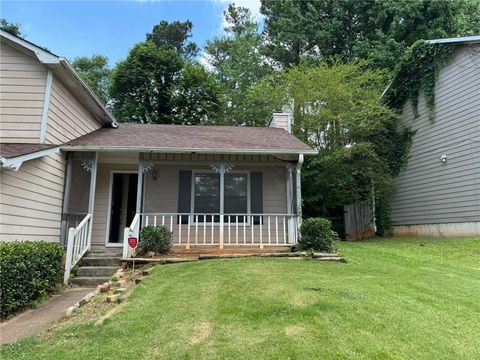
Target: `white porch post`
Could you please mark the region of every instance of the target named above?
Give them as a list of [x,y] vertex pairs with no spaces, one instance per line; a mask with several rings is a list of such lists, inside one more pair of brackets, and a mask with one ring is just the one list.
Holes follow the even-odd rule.
[[234,165],[228,163],[223,162],[219,163],[215,163],[210,165],[211,169],[216,173],[220,174],[220,213],[219,234],[219,245],[220,249],[224,249],[224,184],[225,174],[231,171]]
[[301,168],[303,164],[304,160],[304,156],[303,154],[299,154],[298,163],[297,161],[296,170],[296,207],[298,217],[297,226],[297,242],[300,235],[300,225],[302,214],[301,192]]
[[220,167],[220,228],[219,230],[220,234],[219,245],[220,249],[224,249],[224,183],[225,167],[223,163]]
[[88,237],[88,248],[90,251],[91,245],[92,231],[93,217],[95,197],[96,187],[97,170],[98,160],[98,152],[94,152],[94,157],[91,163],[91,167],[90,188],[89,198],[88,213],[92,215],[92,219],[91,219],[88,232],[89,232]]
[[67,153],[67,161],[66,170],[64,191],[63,198],[62,215],[61,230],[61,241],[64,246],[68,244],[67,224],[68,222],[67,216],[68,214],[70,199],[72,171],[72,162],[71,153]]
[[286,212],[289,216],[287,220],[288,226],[288,243],[292,244],[294,242],[295,220],[291,217],[294,213],[293,206],[293,182],[292,175],[296,170],[294,166],[289,162],[286,167],[286,189],[287,197]]
[[137,188],[136,209],[136,213],[138,214],[142,212],[143,189],[144,179],[144,173],[145,169],[144,162],[144,158],[142,153],[140,153],[139,156],[138,173]]

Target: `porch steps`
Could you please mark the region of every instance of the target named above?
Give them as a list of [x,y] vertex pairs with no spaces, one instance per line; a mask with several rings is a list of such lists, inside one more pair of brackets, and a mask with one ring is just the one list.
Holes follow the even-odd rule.
[[93,287],[108,281],[113,274],[117,271],[120,265],[120,261],[122,254],[121,249],[92,248],[80,261],[77,276],[70,281],[72,286],[87,287]]

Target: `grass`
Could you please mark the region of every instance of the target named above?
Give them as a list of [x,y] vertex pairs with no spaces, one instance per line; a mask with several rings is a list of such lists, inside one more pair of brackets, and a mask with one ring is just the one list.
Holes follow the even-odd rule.
[[480,359],[480,239],[433,239],[419,238],[375,240],[357,243],[341,243],[338,247],[349,263],[331,263],[282,259],[246,259],[205,261],[156,267],[150,276],[135,289],[124,309],[99,327],[93,326],[94,320],[67,326],[1,348],[1,359],[267,359],[344,359]]

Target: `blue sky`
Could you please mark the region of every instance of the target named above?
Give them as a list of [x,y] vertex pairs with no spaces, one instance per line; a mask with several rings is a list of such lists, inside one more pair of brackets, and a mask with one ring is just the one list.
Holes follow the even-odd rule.
[[[2,0],[0,7],[0,16],[11,22],[22,24],[22,31],[28,40],[45,47],[58,55],[71,59],[76,56],[89,55],[100,53],[108,56],[112,65],[125,58],[130,48],[136,43],[145,39],[145,35],[161,20],[173,21],[190,19],[193,23],[193,39],[201,48],[207,40],[222,33],[223,11],[228,5],[229,0],[195,0],[191,1],[175,0],[157,1],[153,0],[127,1],[8,1]],[[236,4],[250,8],[254,14],[258,15],[259,0],[236,0]]]

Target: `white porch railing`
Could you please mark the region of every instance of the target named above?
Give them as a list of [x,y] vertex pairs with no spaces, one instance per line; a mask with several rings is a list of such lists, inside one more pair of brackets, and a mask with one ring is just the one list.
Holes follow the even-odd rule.
[[187,249],[193,246],[218,246],[222,248],[226,246],[257,246],[261,248],[268,246],[289,246],[297,243],[299,219],[298,215],[292,214],[224,214],[223,218],[219,213],[194,213],[138,213],[130,227],[125,229],[124,240],[124,255],[129,256],[127,240],[129,236],[138,236],[141,229],[147,226],[163,225],[173,233],[173,245],[184,245]]
[[72,269],[90,248],[91,244],[92,218],[92,214],[87,214],[79,224],[76,228],[71,227],[68,233],[68,237],[65,268],[64,277],[64,284],[68,284],[70,275]]
[[134,251],[128,244],[128,238],[131,237],[135,237],[139,239],[140,226],[140,222],[141,216],[137,213],[134,217],[130,226],[131,227],[126,227],[124,230],[123,253],[122,254],[123,258],[127,258],[131,256],[132,255]]

